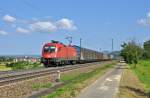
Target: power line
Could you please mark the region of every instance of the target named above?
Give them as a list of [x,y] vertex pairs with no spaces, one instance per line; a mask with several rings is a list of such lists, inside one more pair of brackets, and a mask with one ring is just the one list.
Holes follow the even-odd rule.
[[42,10],[41,9],[30,2],[26,0],[21,0],[23,4],[37,11],[38,12],[40,11],[38,10]]
[[[42,10],[40,8],[34,5],[28,1],[26,0],[20,0],[23,4],[37,11],[38,12],[40,11],[38,10]],[[4,14],[10,14],[14,16],[20,18],[24,18],[20,16],[19,16],[15,13],[7,9],[0,8],[0,15],[1,13]]]
[[20,16],[19,16],[15,13],[7,9],[0,8],[0,11],[1,15],[5,14],[9,14],[14,17],[17,18],[24,18]]
[[70,46],[72,43],[72,37],[71,36],[67,36],[69,37],[64,38],[68,40]]

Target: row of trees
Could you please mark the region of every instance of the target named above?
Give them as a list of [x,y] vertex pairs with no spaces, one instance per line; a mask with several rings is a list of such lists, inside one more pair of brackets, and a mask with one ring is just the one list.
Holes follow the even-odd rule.
[[12,62],[13,60],[13,58],[11,57],[7,57],[1,56],[0,58],[0,62]]
[[134,41],[126,42],[128,43],[123,43],[122,47],[123,49],[121,51],[121,55],[127,63],[131,64],[135,64],[136,65],[138,63],[139,59],[150,59],[150,40],[149,40],[145,42],[144,42],[143,46],[142,46]]
[[143,58],[145,59],[149,59],[150,57],[150,40],[143,43],[145,44],[143,45],[144,47]]

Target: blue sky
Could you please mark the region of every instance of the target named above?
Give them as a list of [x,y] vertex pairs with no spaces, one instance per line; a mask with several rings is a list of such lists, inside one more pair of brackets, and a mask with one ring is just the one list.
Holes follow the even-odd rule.
[[114,50],[119,50],[121,49],[120,45],[125,41],[129,40],[134,39],[141,43],[146,40],[150,39],[150,1],[146,0],[1,0],[0,3],[0,55],[9,55],[32,54],[41,54],[41,49],[43,44],[52,40],[57,40],[61,41],[66,44],[69,42],[64,38],[68,36],[73,36],[73,44],[79,44],[79,39],[82,38],[82,45],[88,48],[98,50],[106,50],[111,51],[111,39],[114,38]]

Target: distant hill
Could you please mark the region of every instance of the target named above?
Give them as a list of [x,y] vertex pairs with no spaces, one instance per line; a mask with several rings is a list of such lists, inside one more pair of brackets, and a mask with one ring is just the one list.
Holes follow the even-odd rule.
[[120,55],[121,51],[114,51],[109,54],[113,55],[113,58],[116,59],[120,59],[122,57]]

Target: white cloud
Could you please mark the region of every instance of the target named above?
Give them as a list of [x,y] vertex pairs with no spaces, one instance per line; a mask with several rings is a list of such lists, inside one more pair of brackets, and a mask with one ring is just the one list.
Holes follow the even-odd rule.
[[76,26],[75,26],[73,21],[69,19],[65,18],[64,18],[60,20],[56,23],[59,29],[71,30],[75,30],[76,28]]
[[0,35],[7,35],[8,33],[6,31],[0,30]]
[[48,32],[52,32],[56,30],[57,30],[57,28],[52,22],[48,21],[39,21],[37,22],[36,22],[32,24],[30,24],[30,29],[33,31]]
[[148,12],[147,17],[150,17],[150,12]]
[[143,26],[150,27],[150,12],[148,12],[146,17],[144,18],[142,18],[137,21],[138,23],[139,24]]
[[29,28],[33,31],[48,32],[53,32],[57,30],[75,30],[76,28],[76,26],[75,26],[73,21],[66,18],[64,18],[55,22],[47,21],[38,21],[30,24]]
[[11,23],[16,21],[16,18],[12,16],[8,15],[5,15],[3,18],[3,20],[7,22],[11,22]]
[[4,15],[3,18],[4,21],[7,22],[11,23],[10,26],[15,29],[16,29],[17,32],[20,33],[26,34],[32,32],[55,32],[61,30],[75,30],[78,28],[73,24],[75,23],[71,20],[67,18],[63,18],[57,21],[52,21],[48,19],[36,19],[38,18],[29,20],[21,19],[17,19],[14,17],[8,14],[6,15]]
[[17,32],[22,34],[26,34],[30,33],[30,31],[26,29],[19,27],[16,29]]

